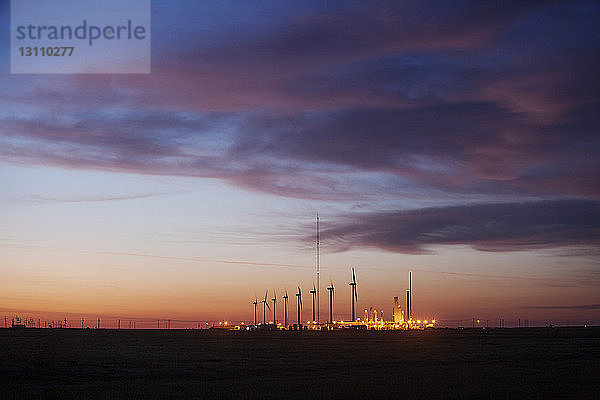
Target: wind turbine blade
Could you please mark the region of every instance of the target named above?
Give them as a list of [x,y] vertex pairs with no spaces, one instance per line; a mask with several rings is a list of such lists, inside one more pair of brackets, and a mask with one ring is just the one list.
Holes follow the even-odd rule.
[[267,301],[266,303],[265,303],[267,307],[269,310],[270,311],[271,311],[270,307]]

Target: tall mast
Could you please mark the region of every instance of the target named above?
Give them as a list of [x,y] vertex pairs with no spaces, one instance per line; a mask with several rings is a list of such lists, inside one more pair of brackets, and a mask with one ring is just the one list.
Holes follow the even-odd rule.
[[320,243],[319,216],[317,212],[316,219],[316,273],[317,289],[316,293],[317,299],[317,323],[320,323]]

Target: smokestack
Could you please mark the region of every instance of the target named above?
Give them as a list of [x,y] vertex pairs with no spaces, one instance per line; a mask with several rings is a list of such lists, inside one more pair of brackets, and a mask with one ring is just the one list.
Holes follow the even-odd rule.
[[411,319],[413,316],[413,310],[412,308],[413,304],[412,285],[412,271],[409,271],[409,281],[410,299],[410,309],[409,311]]
[[406,303],[407,315],[407,319],[410,320],[411,318],[411,311],[410,313],[411,305],[411,301],[410,288],[406,293]]

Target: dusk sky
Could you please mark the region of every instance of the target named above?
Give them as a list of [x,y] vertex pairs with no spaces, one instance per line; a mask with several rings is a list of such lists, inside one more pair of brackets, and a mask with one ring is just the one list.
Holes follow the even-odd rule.
[[476,318],[600,322],[600,4],[596,1],[337,1],[152,1],[151,74],[10,74],[10,2],[0,2],[0,313],[52,317],[71,315],[198,320],[253,320],[253,298],[303,287],[306,318],[310,313],[309,291],[315,276],[315,213],[321,217],[321,315],[327,311],[326,287],[330,281],[336,286],[335,315],[349,319],[351,267],[357,268],[359,310],[372,305],[390,317],[394,295],[404,299],[410,269],[414,274],[414,314],[448,321]]

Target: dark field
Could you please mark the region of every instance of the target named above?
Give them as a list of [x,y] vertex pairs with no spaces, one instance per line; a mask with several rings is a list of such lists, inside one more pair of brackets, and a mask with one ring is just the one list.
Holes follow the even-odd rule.
[[278,333],[242,332],[127,330],[0,329],[0,375],[2,379],[1,398],[340,398],[495,398],[528,399],[535,398],[600,399],[600,328],[532,328],[492,330],[439,330],[404,332],[282,332]]

